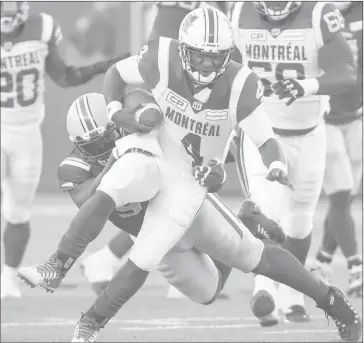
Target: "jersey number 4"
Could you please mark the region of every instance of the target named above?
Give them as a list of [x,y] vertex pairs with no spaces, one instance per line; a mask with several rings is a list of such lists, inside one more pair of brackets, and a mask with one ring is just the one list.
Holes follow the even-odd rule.
[[35,103],[38,96],[38,89],[39,71],[35,68],[31,68],[31,69],[19,71],[15,76],[8,72],[1,72],[1,108],[13,108],[15,105],[15,101],[22,107],[30,106]]

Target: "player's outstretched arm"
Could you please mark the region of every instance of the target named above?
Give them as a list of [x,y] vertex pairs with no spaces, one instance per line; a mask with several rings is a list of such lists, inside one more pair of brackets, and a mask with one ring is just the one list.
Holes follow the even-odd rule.
[[47,73],[54,82],[58,85],[62,87],[68,87],[77,86],[85,83],[89,81],[94,77],[99,74],[106,73],[109,67],[118,61],[130,56],[130,53],[127,53],[122,56],[108,60],[95,63],[91,65],[78,67],[74,66],[67,65],[61,55],[57,46],[54,46],[47,57],[46,62],[46,69]]

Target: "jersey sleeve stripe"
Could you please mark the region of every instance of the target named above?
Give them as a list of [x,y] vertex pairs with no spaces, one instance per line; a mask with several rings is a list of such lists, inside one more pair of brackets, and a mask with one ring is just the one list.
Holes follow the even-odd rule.
[[160,77],[158,84],[151,90],[153,95],[157,102],[161,95],[168,86],[169,72],[169,55],[171,40],[170,38],[161,37],[159,40],[158,59],[158,66]]
[[237,155],[237,159],[236,164],[237,172],[241,187],[242,190],[245,198],[250,198],[251,196],[249,189],[249,183],[246,170],[244,151],[243,145],[244,143],[244,136],[245,138],[244,131],[240,128],[237,129],[238,133],[238,138]]
[[245,84],[246,80],[251,73],[251,70],[247,67],[243,66],[238,72],[234,79],[232,84],[229,102],[230,116],[233,121],[233,127],[235,127],[237,123],[236,118],[237,108],[240,97]]
[[83,163],[82,160],[77,161],[76,159],[71,159],[67,158],[61,163],[61,167],[63,165],[68,165],[76,167],[83,169],[87,171],[90,171],[90,166]]
[[316,41],[317,47],[320,48],[324,45],[322,33],[321,28],[321,23],[322,11],[327,2],[317,2],[312,11],[312,25],[314,34]]
[[41,13],[42,21],[42,33],[41,40],[47,43],[51,40],[54,26],[54,22],[52,17],[49,15],[45,13]]

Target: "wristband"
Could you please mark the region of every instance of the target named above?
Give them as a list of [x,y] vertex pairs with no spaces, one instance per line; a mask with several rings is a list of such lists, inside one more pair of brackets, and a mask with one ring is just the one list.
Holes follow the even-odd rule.
[[117,101],[111,101],[107,106],[107,110],[108,118],[111,122],[112,120],[112,118],[113,114],[122,109],[122,105],[121,102]]
[[306,96],[313,95],[317,94],[317,93],[319,89],[319,81],[315,78],[310,78],[308,79],[300,80],[296,80],[302,87],[304,90],[304,95]]
[[286,175],[288,174],[287,167],[285,164],[280,161],[274,161],[270,164],[268,173],[272,171],[274,169],[279,169],[283,171]]

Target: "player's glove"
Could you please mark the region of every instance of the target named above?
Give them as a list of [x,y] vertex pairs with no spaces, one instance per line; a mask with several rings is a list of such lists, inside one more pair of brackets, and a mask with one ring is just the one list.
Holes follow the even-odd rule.
[[274,161],[270,166],[266,179],[273,182],[276,181],[281,184],[287,186],[292,190],[294,191],[293,186],[288,178],[287,173],[287,167],[282,163],[278,161]]
[[238,213],[238,217],[246,227],[250,230],[253,235],[259,239],[269,239],[281,244],[285,242],[286,236],[279,224],[274,221],[261,212],[260,208],[250,199],[246,199],[242,204]]
[[214,193],[218,191],[226,180],[226,173],[224,167],[222,163],[216,160],[210,160],[206,166],[197,166],[193,167],[193,175],[200,185],[207,187],[209,193]]
[[285,104],[288,106],[292,104],[297,98],[304,97],[305,93],[304,89],[299,80],[295,79],[288,79],[286,80],[278,81],[271,86],[274,93],[278,95],[279,99],[282,99],[289,98],[289,101]]

